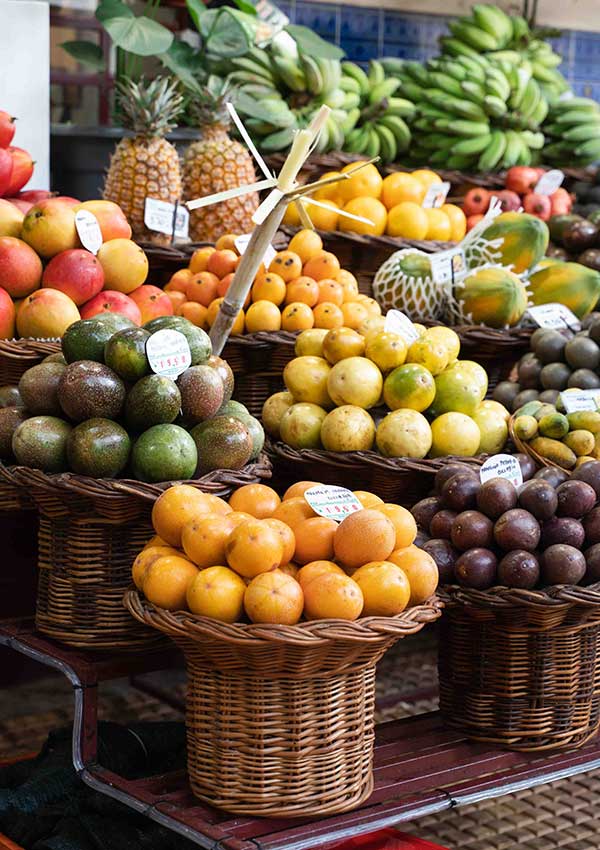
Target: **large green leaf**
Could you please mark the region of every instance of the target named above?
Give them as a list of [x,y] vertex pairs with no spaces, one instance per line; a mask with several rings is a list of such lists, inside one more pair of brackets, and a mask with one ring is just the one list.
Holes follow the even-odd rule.
[[199,32],[201,29],[201,15],[206,11],[206,7],[202,0],[186,0],[186,6],[189,14],[192,19],[195,26]]
[[167,51],[173,42],[174,36],[167,28],[145,16],[134,18],[116,17],[103,20],[105,28],[113,40],[116,46],[136,55],[143,56],[159,55]]
[[173,41],[169,49],[160,55],[160,61],[167,68],[189,89],[195,92],[199,92],[201,88],[200,78],[204,77],[204,68],[200,52],[183,41]]
[[284,28],[296,40],[299,50],[309,55],[330,59],[340,59],[345,55],[342,49],[324,40],[313,31],[307,27],[290,24]]
[[232,57],[244,55],[252,44],[252,38],[243,22],[236,15],[237,10],[226,7],[215,9],[210,9],[203,14],[201,20],[201,33],[205,39],[207,49],[211,56],[220,57]]
[[105,69],[105,61],[103,52],[99,45],[89,41],[77,40],[64,42],[60,45],[68,54],[82,64],[96,71],[101,71]]
[[97,7],[95,15],[99,21],[104,22],[111,18],[133,18],[134,14],[130,7],[121,0],[103,0]]

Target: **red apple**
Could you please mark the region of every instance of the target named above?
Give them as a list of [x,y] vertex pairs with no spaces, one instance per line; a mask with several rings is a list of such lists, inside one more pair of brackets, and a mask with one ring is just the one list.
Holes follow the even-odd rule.
[[478,223],[484,218],[484,214],[475,214],[467,217],[467,231],[469,231]]
[[567,214],[571,212],[573,202],[573,198],[566,189],[559,187],[550,197],[552,215]]
[[13,167],[13,161],[12,157],[8,151],[0,147],[0,196],[4,195],[11,182]]
[[519,195],[510,190],[500,190],[502,191],[491,193],[496,197],[497,197],[501,204],[501,208],[502,212],[515,211],[519,210],[522,204]]
[[552,215],[551,202],[549,196],[532,192],[525,197],[523,201],[523,205],[525,212],[529,213],[539,218],[544,221],[548,221]]
[[0,288],[0,339],[13,339],[15,336],[15,327],[16,311],[15,306],[9,294],[4,289]]
[[19,192],[17,196],[20,200],[31,202],[33,204],[39,203],[41,201],[56,197],[56,194],[47,190],[30,189]]
[[42,277],[42,264],[40,259],[30,246],[20,239],[13,237],[7,236],[0,238],[0,286],[14,298],[23,298],[39,288]]
[[10,145],[15,133],[16,125],[16,118],[13,117],[5,111],[0,110],[0,148],[6,148]]
[[515,166],[510,168],[507,172],[505,183],[506,189],[510,190],[518,194],[523,195],[528,193],[533,190],[538,181],[537,169],[526,166]]
[[50,258],[63,251],[76,248],[80,245],[75,223],[75,216],[74,207],[51,198],[34,205],[25,217],[22,230],[22,237],[41,257]]
[[173,315],[173,305],[171,300],[165,292],[156,286],[146,284],[139,287],[129,294],[129,297],[136,303],[140,310],[143,324],[156,317]]
[[17,315],[17,329],[20,336],[46,339],[62,337],[67,327],[81,318],[76,306],[68,296],[58,290],[50,289],[39,289],[28,296],[19,304]]
[[62,291],[72,299],[75,304],[79,306],[90,300],[102,290],[104,283],[104,275],[102,267],[95,256],[89,251],[82,249],[70,249],[62,252],[54,256],[45,268],[42,279],[42,286]]
[[80,311],[82,319],[90,318],[102,312],[111,312],[118,313],[125,316],[137,325],[141,325],[141,313],[139,307],[129,296],[117,291],[106,290],[101,292],[85,304]]
[[475,187],[466,194],[463,201],[463,211],[468,218],[473,215],[482,214],[486,212],[488,208],[490,199],[490,193],[485,189],[479,187]]
[[5,191],[6,196],[11,196],[22,189],[26,185],[33,173],[34,167],[34,163],[29,153],[23,149],[16,147],[8,147],[7,149],[13,160],[13,169],[11,179],[9,184]]
[[33,203],[23,200],[17,197],[7,197],[3,199],[9,202],[24,214],[26,214],[34,205]]
[[0,237],[5,236],[19,237],[21,233],[22,225],[24,218],[24,214],[17,206],[5,199],[0,199]]
[[117,204],[110,201],[100,200],[92,200],[81,203],[78,208],[87,210],[93,214],[97,219],[102,233],[103,241],[106,242],[117,238],[130,239],[132,234],[131,228],[122,210]]

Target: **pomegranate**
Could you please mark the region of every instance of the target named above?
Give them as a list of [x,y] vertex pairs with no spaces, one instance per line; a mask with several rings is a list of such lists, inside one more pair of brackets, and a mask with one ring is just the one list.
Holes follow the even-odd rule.
[[484,188],[476,187],[465,194],[463,205],[463,211],[467,217],[485,213],[488,209],[490,198],[490,193]]
[[550,196],[532,192],[524,198],[523,205],[525,212],[529,213],[539,218],[544,221],[548,221],[552,214]]
[[506,189],[493,194],[500,200],[502,212],[515,211],[519,210],[521,206],[521,200],[519,196],[516,192]]
[[507,172],[505,183],[506,189],[510,190],[520,195],[524,195],[532,191],[535,187],[539,179],[537,169],[526,166],[515,166],[510,168]]
[[568,214],[571,212],[573,201],[572,197],[567,190],[561,187],[559,188],[550,196],[551,210],[551,215]]

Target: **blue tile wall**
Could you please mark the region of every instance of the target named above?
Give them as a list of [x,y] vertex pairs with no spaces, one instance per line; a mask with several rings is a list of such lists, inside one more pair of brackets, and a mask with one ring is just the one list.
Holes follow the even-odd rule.
[[[400,12],[390,9],[377,9],[331,3],[310,2],[310,0],[284,0],[277,4],[289,17],[292,22],[310,27],[323,37],[341,46],[349,59],[364,65],[373,57],[392,56],[423,61],[439,53],[438,39],[447,32],[448,17],[440,15],[423,15]],[[560,69],[577,93],[600,100],[600,33],[567,30],[559,38],[550,39],[554,47],[564,58]]]

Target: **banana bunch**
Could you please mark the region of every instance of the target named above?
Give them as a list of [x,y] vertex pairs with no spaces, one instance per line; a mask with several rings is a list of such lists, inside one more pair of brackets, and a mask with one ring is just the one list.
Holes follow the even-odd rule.
[[600,105],[594,100],[583,97],[571,97],[559,101],[552,106],[547,121],[544,125],[544,130],[549,140],[543,151],[544,160],[550,164],[560,166],[568,165],[585,166],[600,160]]
[[371,60],[367,73],[353,62],[342,62],[341,88],[353,97],[352,107],[348,111],[348,121],[343,127],[346,137],[343,150],[351,153],[362,154],[370,158],[377,156],[385,163],[394,161],[410,147],[411,133],[407,122],[412,120],[416,113],[415,105],[404,96],[401,80],[378,60]]

